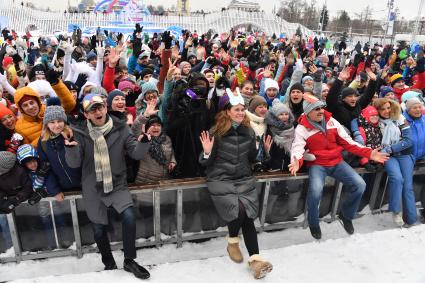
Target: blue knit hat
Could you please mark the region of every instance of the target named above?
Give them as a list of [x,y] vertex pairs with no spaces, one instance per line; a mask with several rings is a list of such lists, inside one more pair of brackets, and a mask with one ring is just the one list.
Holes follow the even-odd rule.
[[392,87],[388,86],[382,86],[380,90],[379,96],[380,98],[384,98],[388,93],[393,92],[394,94],[394,89]]
[[125,94],[121,91],[117,89],[116,89],[112,91],[111,91],[108,96],[107,99],[107,103],[108,107],[111,107],[113,99],[118,96],[121,96],[125,98]]
[[142,92],[139,98],[144,99],[145,94],[150,91],[156,91],[158,95],[159,92],[158,89],[156,85],[156,83],[151,82],[147,82],[142,85]]
[[87,54],[86,58],[86,62],[90,63],[89,62],[95,59],[97,59],[97,55],[92,51],[91,51]]
[[38,159],[38,155],[37,151],[32,145],[28,144],[24,144],[17,149],[17,153],[16,157],[18,161],[21,165],[25,163],[27,159],[32,158],[30,159],[34,158]]

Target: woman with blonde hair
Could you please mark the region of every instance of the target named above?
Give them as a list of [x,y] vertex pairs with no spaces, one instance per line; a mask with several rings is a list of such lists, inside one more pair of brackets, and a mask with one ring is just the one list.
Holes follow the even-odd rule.
[[[202,132],[200,138],[203,149],[199,158],[201,165],[206,166],[207,183],[209,192],[219,214],[227,223],[229,233],[227,250],[231,259],[239,264],[244,260],[239,247],[239,231],[242,230],[244,241],[250,257],[248,261],[251,270],[257,279],[263,277],[272,270],[272,265],[260,257],[256,230],[254,224],[254,219],[258,216],[259,200],[255,185],[255,181],[251,169],[251,165],[254,161],[257,153],[255,133],[250,126],[250,122],[245,111],[244,100],[240,94],[234,95],[230,91],[221,97],[219,103],[219,111],[216,117],[216,123],[210,131],[212,136],[207,132]],[[269,135],[264,141],[264,148],[267,156],[273,141]]]
[[50,163],[50,170],[46,178],[45,182],[48,193],[56,198],[56,200],[60,202],[64,200],[64,191],[72,191],[81,190],[81,174],[80,169],[70,168],[65,161],[65,137],[72,136],[70,127],[66,125],[67,119],[64,108],[60,106],[47,106],[43,118],[43,128],[42,135],[38,143],[38,150],[39,156],[42,161]]
[[[389,209],[393,214],[393,220],[397,226],[404,226],[404,220],[408,226],[413,225],[416,221],[416,203],[413,188],[413,172],[415,161],[412,151],[413,140],[412,142],[410,125],[401,114],[401,109],[398,102],[385,98],[379,98],[374,101],[373,105],[378,111],[380,118],[380,128],[383,136],[381,144],[382,150],[380,151],[390,154],[390,159],[383,164],[388,175],[389,199]],[[401,210],[401,203],[403,200],[403,214]]]

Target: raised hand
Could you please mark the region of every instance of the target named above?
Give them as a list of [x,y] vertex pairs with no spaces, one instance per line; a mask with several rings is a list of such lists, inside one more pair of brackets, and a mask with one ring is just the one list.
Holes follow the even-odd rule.
[[309,66],[309,70],[311,74],[315,74],[319,69],[313,64]]
[[273,142],[273,140],[271,136],[272,135],[266,135],[268,136],[264,136],[263,140],[264,146],[265,151],[268,153],[269,153]]
[[170,32],[171,31],[165,31],[162,36],[162,42],[164,42],[165,48],[166,49],[170,49],[171,47],[172,42],[172,38]]
[[98,42],[97,44],[96,42],[96,48],[97,56],[99,57],[103,57],[105,52],[105,47],[104,49],[103,44],[102,42]]
[[299,171],[300,167],[299,160],[295,158],[291,164],[289,164],[288,169],[289,167],[289,171],[292,175],[296,176],[296,173]]
[[177,69],[176,64],[178,60],[174,60],[174,62],[172,62],[170,58],[168,59],[169,63],[169,69],[168,69],[166,78],[169,82],[170,81],[172,80],[172,76],[175,70]]
[[156,109],[156,100],[152,99],[153,100],[148,101],[146,109],[144,113],[143,114],[145,118],[149,118],[150,116],[155,115],[160,111]]
[[214,137],[210,138],[210,136],[208,132],[206,131],[202,131],[204,132],[201,132],[200,140],[203,148],[204,153],[207,155],[211,154],[212,149],[213,147],[214,141]]
[[339,80],[341,81],[345,81],[349,79],[350,77],[350,72],[348,67],[345,67],[340,73],[338,77]]
[[116,48],[112,48],[110,49],[109,60],[109,67],[111,68],[115,68],[117,64],[120,59],[120,54],[121,53],[117,52],[118,46]]
[[366,68],[365,70],[370,80],[371,80],[375,81],[376,79],[376,74],[374,74],[370,68]]
[[188,48],[192,46],[193,44],[193,38],[190,36],[187,40],[185,44],[185,47]]

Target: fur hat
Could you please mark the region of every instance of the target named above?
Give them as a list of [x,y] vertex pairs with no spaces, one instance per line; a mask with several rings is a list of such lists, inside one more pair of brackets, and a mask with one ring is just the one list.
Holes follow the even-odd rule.
[[304,95],[303,93],[303,105],[304,113],[307,115],[313,110],[318,107],[325,107],[326,105],[326,103],[325,102],[320,100],[316,97],[313,95],[305,93]]
[[13,153],[6,151],[0,151],[0,175],[2,175],[10,171],[14,166],[16,162],[16,157]]
[[267,108],[267,102],[264,97],[258,95],[254,95],[256,96],[253,96],[249,103],[248,107],[248,111],[252,113],[255,113],[255,109],[259,106],[261,105],[265,105]]

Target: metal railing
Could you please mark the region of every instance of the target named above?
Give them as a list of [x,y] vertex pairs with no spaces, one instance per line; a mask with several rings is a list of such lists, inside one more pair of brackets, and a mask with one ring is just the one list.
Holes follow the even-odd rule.
[[[175,243],[180,248],[184,241],[221,237],[227,235],[227,229],[220,229],[212,231],[202,231],[188,234],[184,234],[183,223],[183,192],[192,189],[203,189],[207,187],[204,177],[194,179],[169,180],[141,186],[130,186],[131,194],[153,193],[153,237],[149,239],[140,239],[136,241],[136,247],[159,246],[166,244]],[[7,220],[14,251],[14,256],[0,257],[0,262],[9,262],[63,256],[74,256],[81,258],[83,254],[97,251],[93,245],[82,245],[77,205],[77,200],[83,197],[78,193],[68,193],[64,199],[70,203],[72,223],[75,245],[75,249],[62,249],[50,251],[32,252],[23,252],[21,244],[19,230],[17,226],[15,213],[7,214]],[[260,203],[261,203],[259,218],[255,223],[258,232],[300,227],[307,228],[304,205],[304,218],[270,224],[266,223],[267,206],[269,205],[269,198],[272,183],[281,181],[292,182],[296,180],[308,180],[308,173],[301,173],[294,177],[283,173],[264,173],[256,175],[257,183],[261,185]],[[176,192],[176,212],[175,216],[176,234],[168,237],[162,237],[161,228],[161,196],[162,192]],[[382,212],[387,182],[382,186],[385,176],[385,172],[378,172],[373,179],[372,189],[369,206],[373,214]],[[338,212],[341,199],[343,184],[335,182],[330,211],[322,220],[329,222],[334,221]],[[55,222],[55,214],[53,208],[54,198],[45,198],[40,201],[49,203],[56,243],[58,238]],[[415,166],[414,175],[425,175],[425,166]],[[122,243],[116,243],[111,245],[113,250],[122,249]],[[355,169],[360,174],[369,173],[363,169]],[[170,225],[174,223],[166,223]]]

